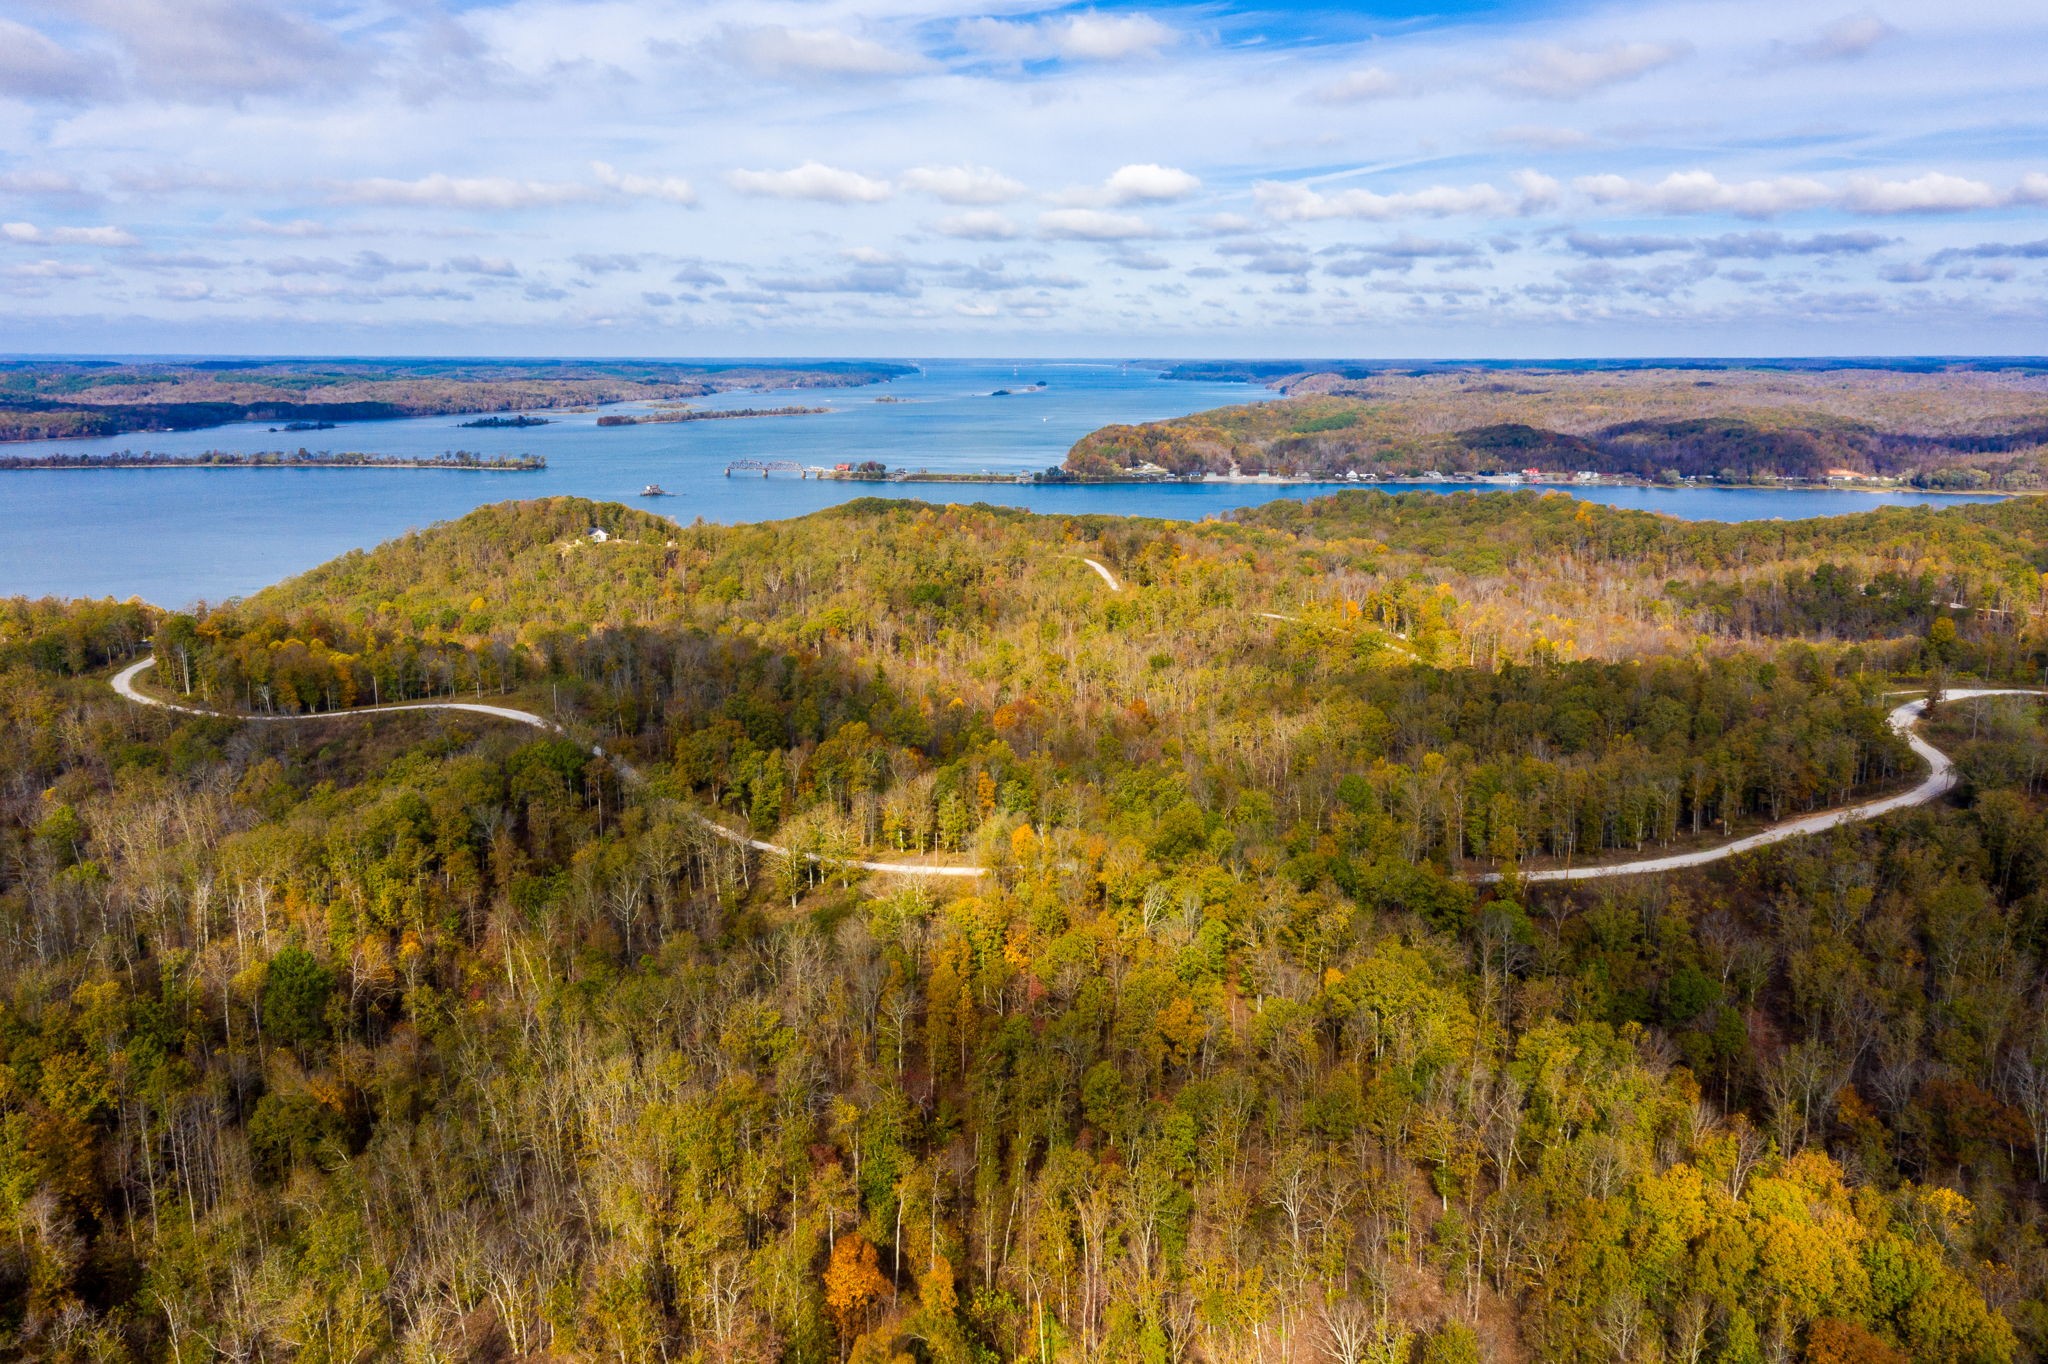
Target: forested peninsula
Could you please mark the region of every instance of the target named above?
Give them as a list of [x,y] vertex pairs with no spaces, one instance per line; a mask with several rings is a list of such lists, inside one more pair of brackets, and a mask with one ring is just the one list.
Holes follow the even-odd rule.
[[1066,477],[1265,475],[1328,479],[1540,473],[1568,478],[1578,473],[1663,482],[1893,484],[1949,491],[2048,489],[2048,367],[1749,367],[1728,366],[1347,368],[1270,374],[1271,367],[1188,367],[1187,377],[1264,379],[1284,398],[1137,426],[1108,426],[1076,443],[1062,466]]
[[[783,523],[719,528],[571,498],[502,504],[336,561],[242,601],[176,613],[134,602],[0,602],[0,1341],[22,1357],[1188,1361],[2027,1361],[2048,1350],[2048,711],[2033,697],[1938,701],[1927,726],[1963,777],[1949,799],[1690,871],[1549,887],[1522,870],[1685,846],[1911,782],[1917,762],[1883,720],[1899,693],[2041,683],[2048,666],[2048,505],[2036,499],[1794,522],[1688,523],[1551,496],[1349,493],[1194,524],[866,499]],[[518,707],[560,724],[558,735],[476,714],[344,712],[433,698]],[[149,653],[156,696],[214,716],[132,705],[106,676]],[[866,855],[986,866],[974,880],[863,874]],[[790,850],[764,856],[716,834],[706,820]]]
[[185,363],[96,361],[0,361],[0,441],[200,429],[242,421],[337,422],[437,415],[559,409],[622,402],[673,401],[738,390],[860,386],[913,373],[911,366],[878,362],[817,362],[787,366],[659,361],[395,359],[354,361],[226,360]]
[[302,448],[296,451],[270,451],[248,452],[212,451],[189,455],[125,451],[99,455],[54,453],[29,456],[0,456],[0,471],[196,468],[332,468],[451,469],[490,472],[528,472],[546,469],[546,459],[538,456],[488,456],[468,451],[451,451],[439,456],[392,456],[355,452],[314,452]]

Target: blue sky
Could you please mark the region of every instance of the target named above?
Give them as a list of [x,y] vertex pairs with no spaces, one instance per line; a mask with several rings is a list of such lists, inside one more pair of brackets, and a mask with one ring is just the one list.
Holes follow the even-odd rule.
[[469,0],[0,0],[0,349],[21,352],[1466,356],[2048,352],[2048,9],[2035,0],[1846,7],[1842,0],[1644,0],[1630,4],[1009,4],[939,0]]

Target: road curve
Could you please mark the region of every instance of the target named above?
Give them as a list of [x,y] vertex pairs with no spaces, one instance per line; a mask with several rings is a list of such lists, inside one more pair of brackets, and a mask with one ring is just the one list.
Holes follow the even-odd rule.
[[[110,680],[114,692],[136,704],[180,713],[265,723],[318,721],[400,711],[452,711],[478,714],[522,724],[553,733],[566,734],[561,726],[541,716],[514,708],[458,701],[397,703],[299,715],[265,715],[222,711],[174,703],[140,691],[135,684],[138,676],[155,664],[152,654],[120,670]],[[977,866],[948,866],[852,860],[843,864],[811,854],[802,854],[806,859],[886,874],[964,878],[980,878],[985,870]],[[789,855],[787,848],[734,831],[702,815],[691,812],[707,830],[732,843],[771,854]],[[608,760],[630,781],[642,780],[636,769],[594,744],[589,751]]]
[[[1926,706],[1925,698],[1902,703],[1889,713],[1888,722],[1929,766],[1928,776],[1906,792],[1788,820],[1739,839],[1699,850],[1581,867],[1549,868],[1522,871],[1517,878],[1524,882],[1563,882],[1655,873],[1700,866],[1783,841],[1866,820],[1936,800],[1954,787],[1956,778],[1951,760],[1913,731]],[[124,668],[110,679],[114,691],[133,703],[182,713],[260,722],[315,721],[386,712],[427,710],[467,712],[503,719],[555,733],[565,733],[560,726],[536,714],[513,708],[455,701],[402,703],[292,716],[241,714],[177,704],[140,692],[134,680],[155,663],[153,654]],[[985,868],[851,860],[843,865],[884,874],[970,878],[984,876]],[[706,829],[735,844],[771,854],[790,855],[788,848],[748,836],[697,814]],[[2040,688],[1970,688],[1946,690],[1943,703],[2009,695],[2048,695]],[[641,779],[634,769],[595,745],[590,751],[610,759],[631,781]],[[1084,559],[1117,590],[1122,590],[1102,565]],[[1499,882],[1501,873],[1485,873],[1472,878],[1482,883]],[[813,854],[802,854],[813,861],[825,861]]]
[[[1936,800],[1954,787],[1956,780],[1952,761],[1913,731],[1926,706],[1925,698],[1900,704],[1889,713],[1889,724],[1930,767],[1927,777],[1906,792],[1785,821],[1749,836],[1697,851],[1585,867],[1551,868],[1520,872],[1519,879],[1526,882],[1562,882],[1661,872],[1699,866],[1786,840],[1820,832]],[[1951,689],[1943,693],[1943,703],[1996,696],[2048,694],[2037,688]],[[1475,878],[1483,882],[1498,882],[1500,874],[1494,873]]]
[[1105,565],[1091,558],[1083,558],[1082,561],[1103,579],[1111,591],[1118,592],[1122,590],[1121,584]]

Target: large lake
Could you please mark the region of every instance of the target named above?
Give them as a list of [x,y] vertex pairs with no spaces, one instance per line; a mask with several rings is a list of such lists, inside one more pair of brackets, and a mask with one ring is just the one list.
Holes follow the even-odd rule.
[[[1194,519],[1282,497],[1303,498],[1330,492],[1328,485],[880,485],[724,474],[734,459],[788,459],[807,466],[873,459],[898,469],[1026,471],[1058,464],[1074,441],[1104,424],[1153,420],[1271,396],[1249,384],[1167,382],[1150,370],[1111,363],[933,361],[915,375],[867,388],[721,395],[703,406],[830,406],[822,415],[598,428],[595,414],[563,415],[547,426],[513,430],[460,429],[456,417],[345,424],[330,431],[285,436],[256,423],[190,432],[0,446],[2,453],[310,449],[432,456],[449,450],[543,455],[549,468],[536,473],[331,469],[185,469],[7,472],[0,480],[0,595],[138,596],[169,607],[244,594],[340,554],[499,500],[561,494],[630,501],[650,482],[677,495],[641,504],[682,521],[744,522],[796,516],[852,497],[875,495],[1015,505],[1048,512],[1102,512]],[[1572,490],[1577,497],[1697,519],[1798,518],[1852,512],[1888,504],[1981,500],[1907,493],[1611,487]],[[994,395],[1042,379],[1042,391]]]

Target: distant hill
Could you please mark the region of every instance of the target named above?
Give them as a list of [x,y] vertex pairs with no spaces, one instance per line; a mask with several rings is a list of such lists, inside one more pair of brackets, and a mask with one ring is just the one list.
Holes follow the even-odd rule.
[[1778,369],[1638,369],[1617,365],[1597,370],[1296,372],[1270,380],[1287,398],[1137,426],[1108,426],[1075,444],[1064,465],[1076,477],[1115,477],[1150,463],[1176,474],[1232,472],[1316,476],[1496,473],[1533,468],[1652,478],[1672,476],[1736,483],[1819,480],[1837,472],[1894,479],[1932,488],[2026,490],[2048,488],[2048,374],[2025,369],[1954,368],[1931,372],[1867,368],[1797,369]]
[[783,366],[729,361],[392,360],[215,360],[194,362],[0,361],[0,441],[114,435],[139,431],[191,430],[250,420],[270,422],[336,422],[524,409],[550,409],[629,401],[676,400],[735,390],[855,386],[883,382],[915,371],[909,366],[875,362],[823,362]]

